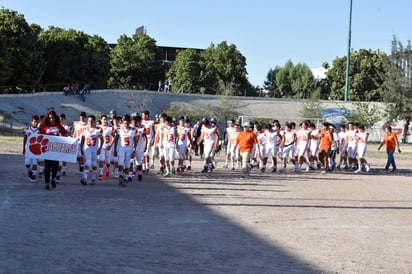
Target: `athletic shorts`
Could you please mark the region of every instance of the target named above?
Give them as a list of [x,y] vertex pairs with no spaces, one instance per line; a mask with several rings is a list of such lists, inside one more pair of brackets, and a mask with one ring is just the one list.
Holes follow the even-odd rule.
[[353,158],[351,159],[355,158],[356,154],[356,144],[348,146],[347,151],[348,158]]
[[118,165],[127,168],[129,167],[132,153],[133,152],[132,149],[122,149],[118,150]]
[[99,156],[99,160],[106,163],[107,164],[109,164],[111,162],[112,158],[112,150],[109,150],[102,148]]
[[25,157],[25,165],[37,165],[37,159],[35,158]]
[[164,149],[163,149],[165,161],[174,161],[176,152],[176,150],[174,146],[170,146],[172,147],[164,147]]
[[358,144],[357,150],[356,152],[357,158],[364,158],[365,156],[366,151],[367,147],[367,144],[363,143],[365,144]]
[[97,151],[94,149],[84,149],[83,152],[84,152],[85,164],[83,165],[90,167],[97,167]]

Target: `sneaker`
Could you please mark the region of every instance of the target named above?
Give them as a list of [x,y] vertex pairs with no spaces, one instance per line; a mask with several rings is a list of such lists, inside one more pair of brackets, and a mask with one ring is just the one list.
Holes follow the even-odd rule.
[[110,172],[106,172],[105,177],[107,180],[110,176]]
[[208,172],[208,168],[206,166],[202,169],[201,173],[207,173]]
[[153,164],[150,166],[150,169],[154,169],[155,168]]
[[31,178],[33,174],[32,170],[30,170],[29,169],[28,174],[29,179],[31,179]]
[[103,180],[103,174],[99,175],[98,179],[99,181]]
[[132,177],[130,175],[127,179],[127,182],[130,183],[132,182]]
[[369,172],[370,170],[370,165],[368,162],[365,166],[366,172]]
[[250,176],[248,173],[243,173],[241,176],[242,178],[246,178]]
[[324,170],[320,172],[322,173],[320,174],[326,174],[328,172]]
[[274,173],[278,172],[277,171],[277,168],[275,167],[273,167],[271,172]]
[[142,181],[143,177],[143,175],[142,174],[138,174],[138,181]]
[[95,185],[96,183],[95,179],[92,179],[91,181],[91,185]]
[[80,183],[83,185],[87,185],[87,180],[83,178],[80,180]]
[[60,176],[56,176],[55,180],[57,184],[60,184]]
[[162,176],[167,177],[171,176],[170,175],[170,174],[171,173],[167,172]]
[[191,170],[191,167],[190,164],[187,168],[188,171]]
[[34,175],[32,175],[30,179],[31,184],[32,183],[35,183],[36,181],[36,176]]
[[317,164],[317,168],[320,169],[322,165],[321,162],[318,162]]
[[232,171],[235,170],[235,167],[232,166],[231,169]]
[[46,190],[50,190],[50,188],[49,184],[46,184],[45,189]]
[[362,171],[359,167],[358,169],[353,172],[355,173],[360,173]]
[[306,172],[309,172],[310,169],[308,165],[306,165],[306,170],[305,168]]
[[51,183],[52,188],[56,188],[56,178],[52,178]]
[[124,180],[123,176],[120,176],[119,179],[119,186],[122,186],[124,182]]
[[260,170],[263,174],[265,172],[265,168],[261,168]]

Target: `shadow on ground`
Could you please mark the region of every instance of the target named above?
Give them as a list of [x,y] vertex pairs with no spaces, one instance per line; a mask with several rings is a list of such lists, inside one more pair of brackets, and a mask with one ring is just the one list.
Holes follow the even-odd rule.
[[[192,272],[231,273],[263,273],[288,272],[317,273],[319,269],[292,255],[281,247],[270,245],[263,240],[216,213],[153,176],[146,177],[143,183],[134,183],[127,188],[118,187],[114,179],[94,186],[83,186],[78,183],[79,175],[65,176],[64,182],[52,191],[44,191],[42,183],[29,184],[25,176],[22,155],[0,155],[0,171],[3,175],[0,179],[0,220],[2,233],[0,235],[0,272],[13,273],[33,272],[38,273],[74,273],[92,272],[121,273],[163,272],[174,273]],[[74,174],[73,168],[68,172]]]

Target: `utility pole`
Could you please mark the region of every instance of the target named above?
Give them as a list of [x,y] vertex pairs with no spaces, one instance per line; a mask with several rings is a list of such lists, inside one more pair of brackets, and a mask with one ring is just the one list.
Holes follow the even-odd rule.
[[350,62],[351,44],[351,31],[352,13],[352,0],[350,0],[350,9],[349,26],[348,41],[347,62],[346,71],[345,90],[345,96],[344,101],[348,101],[349,83]]

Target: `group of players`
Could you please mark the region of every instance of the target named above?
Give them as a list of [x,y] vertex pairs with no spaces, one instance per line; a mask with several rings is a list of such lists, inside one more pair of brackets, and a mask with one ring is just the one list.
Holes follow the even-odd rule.
[[[70,125],[66,124],[66,115],[61,114],[58,121],[66,131],[67,135],[78,139],[78,154],[79,174],[83,175],[79,183],[87,185],[90,176],[90,184],[95,184],[97,180],[110,178],[110,171],[113,166],[114,178],[119,179],[119,186],[127,186],[135,175],[140,182],[155,164],[155,158],[159,159],[160,169],[158,173],[166,177],[172,174],[179,174],[191,169],[193,148],[202,145],[203,173],[212,171],[216,166],[215,154],[219,151],[222,144],[226,144],[226,157],[224,167],[233,170],[241,167],[245,169],[245,161],[241,161],[239,133],[247,128],[254,136],[253,147],[246,165],[248,169],[257,168],[262,172],[266,171],[267,163],[271,161],[270,171],[277,172],[278,157],[281,161],[280,172],[284,173],[289,162],[293,164],[293,171],[300,173],[305,163],[306,171],[323,168],[323,172],[332,171],[336,168],[354,169],[357,174],[363,170],[369,171],[370,167],[365,158],[368,136],[363,126],[353,123],[341,124],[339,133],[332,125],[325,123],[320,131],[311,121],[303,121],[297,129],[295,123],[287,123],[283,129],[277,120],[263,126],[256,122],[241,123],[234,120],[227,121],[227,127],[221,135],[216,120],[204,118],[193,127],[189,119],[181,116],[177,121],[164,114],[156,116],[155,120],[150,119],[149,111],[119,117],[113,109],[109,115],[102,115],[98,121],[94,115],[87,116],[84,112],[80,113],[79,120]],[[36,182],[37,166],[39,164],[39,176],[43,171],[43,161],[26,157],[25,162],[30,182]],[[30,126],[24,129],[23,155],[26,151],[28,136],[39,132],[37,127],[41,117],[34,115]],[[60,175],[66,175],[67,162],[60,162],[55,182],[60,182]],[[328,138],[326,150],[321,143],[324,137]],[[340,154],[338,163],[336,165],[336,154]],[[174,159],[178,159],[177,168]]]

